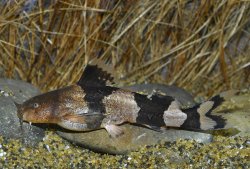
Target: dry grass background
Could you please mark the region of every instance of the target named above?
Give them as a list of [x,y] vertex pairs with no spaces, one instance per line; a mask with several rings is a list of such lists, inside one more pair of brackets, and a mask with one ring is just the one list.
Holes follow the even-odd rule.
[[125,1],[121,0],[77,0],[73,1],[67,0],[46,1],[40,0],[17,1],[11,0],[9,1],[1,1],[0,12],[0,66],[3,70],[3,76],[10,78],[18,77],[35,85],[46,91],[61,87],[76,82],[82,73],[84,65],[93,58],[98,57],[115,66],[115,74],[121,78],[120,84],[151,82],[176,85],[187,89],[196,94],[201,93],[209,96],[217,92],[231,88],[241,88],[250,87],[250,2],[246,0],[203,0],[199,1],[181,0],[147,0],[135,1],[129,0]]

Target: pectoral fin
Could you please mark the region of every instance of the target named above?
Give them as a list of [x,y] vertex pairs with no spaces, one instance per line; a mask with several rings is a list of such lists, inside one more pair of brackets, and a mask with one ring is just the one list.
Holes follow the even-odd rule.
[[124,132],[122,128],[116,125],[110,124],[105,125],[104,127],[107,131],[111,137],[115,138],[121,136],[123,133],[124,135]]

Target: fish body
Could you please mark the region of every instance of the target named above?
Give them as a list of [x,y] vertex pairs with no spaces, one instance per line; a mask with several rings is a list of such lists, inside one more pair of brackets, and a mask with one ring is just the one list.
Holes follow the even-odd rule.
[[155,95],[149,96],[107,85],[107,82],[113,80],[112,76],[108,73],[101,69],[96,65],[88,65],[85,70],[81,78],[77,84],[69,86],[36,96],[26,101],[22,105],[17,105],[18,109],[18,117],[25,121],[35,123],[50,123],[57,124],[62,127],[70,130],[79,131],[85,131],[96,130],[104,127],[112,137],[116,137],[122,134],[123,132],[119,125],[125,123],[129,123],[142,125],[158,131],[167,127],[173,127],[191,130],[206,130],[210,129],[223,128],[226,122],[222,117],[211,114],[213,110],[228,98],[236,93],[233,91],[223,93],[212,98],[206,102],[196,105],[190,108],[182,109],[180,108],[178,100],[170,96],[161,96]]

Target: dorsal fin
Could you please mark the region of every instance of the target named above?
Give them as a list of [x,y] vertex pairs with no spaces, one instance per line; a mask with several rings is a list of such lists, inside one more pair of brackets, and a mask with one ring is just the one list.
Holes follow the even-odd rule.
[[105,63],[101,61],[96,59],[87,65],[79,81],[78,80],[78,85],[83,86],[96,86],[100,87],[114,84],[114,78],[111,74],[111,68],[106,65],[105,64]]

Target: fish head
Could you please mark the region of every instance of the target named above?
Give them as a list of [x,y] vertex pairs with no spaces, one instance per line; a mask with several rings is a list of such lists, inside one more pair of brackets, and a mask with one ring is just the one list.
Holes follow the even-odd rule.
[[43,96],[45,95],[38,95],[40,96],[36,96],[28,100],[21,104],[15,103],[15,104],[17,108],[17,115],[20,120],[29,122],[34,123],[53,123],[55,120],[55,115],[53,115],[53,104],[51,103],[51,99],[45,99],[47,98]]

